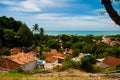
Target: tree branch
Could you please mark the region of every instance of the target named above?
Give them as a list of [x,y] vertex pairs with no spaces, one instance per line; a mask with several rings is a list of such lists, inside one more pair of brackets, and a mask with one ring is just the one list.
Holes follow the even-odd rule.
[[102,0],[101,2],[104,6],[111,19],[118,25],[120,26],[120,17],[113,7],[110,0]]

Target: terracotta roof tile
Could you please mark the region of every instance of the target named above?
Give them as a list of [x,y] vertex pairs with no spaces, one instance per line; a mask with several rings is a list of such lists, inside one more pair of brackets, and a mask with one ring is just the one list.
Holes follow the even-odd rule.
[[21,50],[19,47],[15,47],[11,49],[10,48],[10,52],[13,54],[16,54],[22,51]]
[[116,66],[116,65],[120,64],[120,58],[116,58],[111,56],[106,57],[103,61],[103,63],[104,63],[112,67]]
[[66,52],[69,54],[73,54],[73,50],[71,49]]
[[25,64],[35,60],[37,60],[37,58],[28,54],[24,53],[20,53],[6,57],[8,59],[22,65],[23,64]]
[[52,56],[58,58],[60,57],[64,57],[64,54],[60,53],[56,53],[56,54]]
[[51,62],[50,63],[54,62],[59,58],[64,57],[64,54],[62,53],[57,52],[57,50],[52,49],[51,52],[44,52],[42,53],[48,57],[44,60],[47,62]]
[[54,57],[48,57],[44,60],[47,62],[53,63],[54,62],[58,59]]

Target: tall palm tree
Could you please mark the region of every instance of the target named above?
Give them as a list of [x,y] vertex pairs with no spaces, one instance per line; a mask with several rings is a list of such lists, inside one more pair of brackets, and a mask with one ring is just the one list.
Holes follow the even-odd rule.
[[44,30],[45,29],[41,28],[39,29],[40,35],[44,35]]
[[32,30],[34,34],[35,32],[35,34],[39,32],[39,25],[38,24],[34,24]]

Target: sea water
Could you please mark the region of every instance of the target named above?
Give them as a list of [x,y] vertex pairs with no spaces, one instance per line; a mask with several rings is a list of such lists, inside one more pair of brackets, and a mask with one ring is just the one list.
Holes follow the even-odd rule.
[[97,36],[110,35],[120,35],[120,31],[45,31],[45,34],[50,35],[54,35],[55,36],[64,34],[68,34],[72,35],[81,36],[92,35]]

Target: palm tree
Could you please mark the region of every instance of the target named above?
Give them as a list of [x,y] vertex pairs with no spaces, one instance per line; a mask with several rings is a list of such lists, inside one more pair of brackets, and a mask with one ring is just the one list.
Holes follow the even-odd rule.
[[44,35],[44,30],[45,29],[41,28],[39,29],[40,35]]
[[[112,5],[112,1],[110,0],[101,0],[101,2],[104,6],[111,19],[118,25],[120,26],[120,17],[118,12],[114,9]],[[116,1],[120,2],[120,0],[113,0]]]
[[32,30],[34,34],[35,32],[35,34],[39,32],[39,25],[38,24],[34,24]]

